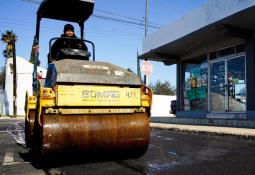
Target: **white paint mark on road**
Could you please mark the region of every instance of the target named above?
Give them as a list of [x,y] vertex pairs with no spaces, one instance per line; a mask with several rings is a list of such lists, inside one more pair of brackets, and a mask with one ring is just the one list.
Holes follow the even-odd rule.
[[15,125],[15,129],[13,130],[8,130],[7,128],[7,132],[10,133],[16,142],[17,143],[23,146],[24,148],[26,144],[25,142],[25,138],[24,127],[22,126],[22,122],[16,122]]
[[6,162],[8,163],[4,163],[1,165],[6,166],[11,165],[24,164],[30,164],[30,162],[8,162],[10,163]]
[[14,156],[13,149],[7,149],[7,151],[4,157],[3,164],[4,166],[6,163],[10,163],[14,161]]
[[161,139],[169,141],[174,139],[171,138],[162,136],[159,135],[155,137],[160,138],[161,138]]
[[167,152],[170,154],[176,156],[176,153],[174,152]]
[[149,148],[155,147],[156,148],[161,149],[161,147],[151,144],[149,144]]
[[172,138],[167,137],[163,138],[168,141],[173,140]]
[[60,168],[51,168],[46,170],[47,174],[54,175],[63,175],[64,174],[61,170]]
[[12,148],[8,148],[10,149],[7,149],[4,157],[2,165],[5,166],[10,165],[14,165],[24,163],[31,163],[29,162],[20,162],[14,161],[14,149]]
[[165,163],[155,163],[149,162],[148,164],[149,168],[152,168],[158,170],[167,169],[174,168],[177,164],[178,166],[178,163],[174,161],[173,162]]

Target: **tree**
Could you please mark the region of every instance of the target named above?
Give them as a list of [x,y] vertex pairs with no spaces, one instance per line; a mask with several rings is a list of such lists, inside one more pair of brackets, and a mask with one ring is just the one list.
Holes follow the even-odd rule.
[[12,30],[8,30],[4,33],[2,33],[1,39],[5,44],[6,42],[6,50],[3,51],[4,57],[7,59],[11,57],[13,58],[13,117],[16,117],[17,111],[17,93],[16,86],[17,88],[16,73],[16,57],[15,42],[17,41],[17,37]]
[[176,95],[176,91],[175,87],[171,86],[170,82],[168,81],[161,82],[160,80],[157,80],[155,84],[151,83],[150,82],[149,86],[153,91],[154,94],[161,95]]
[[[13,57],[13,46],[12,41],[17,41],[17,37],[14,33],[13,31],[9,30],[7,30],[4,34],[3,32],[1,36],[1,40],[5,45],[6,43],[6,49],[2,52],[5,59],[5,63],[7,58]],[[5,78],[5,74],[6,70],[5,66],[1,68],[0,73],[0,86],[4,88]]]
[[3,55],[6,59],[7,58],[13,57],[13,42],[12,44],[13,40],[15,42],[17,41],[17,37],[14,33],[13,31],[9,30],[8,30],[4,33],[2,33],[1,40],[2,41],[6,44],[6,48],[7,49],[3,50]]
[[0,88],[3,88],[4,90],[5,82],[5,70],[6,72],[5,66],[1,68],[0,73]]

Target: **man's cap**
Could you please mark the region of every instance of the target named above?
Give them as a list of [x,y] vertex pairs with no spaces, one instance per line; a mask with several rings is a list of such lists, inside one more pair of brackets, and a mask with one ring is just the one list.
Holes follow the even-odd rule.
[[64,33],[69,30],[73,31],[74,33],[74,29],[73,25],[69,24],[66,24],[64,27]]

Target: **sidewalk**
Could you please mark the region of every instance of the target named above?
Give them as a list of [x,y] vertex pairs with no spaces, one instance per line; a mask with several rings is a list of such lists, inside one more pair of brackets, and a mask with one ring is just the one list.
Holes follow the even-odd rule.
[[15,118],[14,118],[11,116],[1,116],[0,119],[0,121],[3,120],[9,119],[14,120],[25,120],[25,116],[18,116]]
[[209,134],[223,136],[235,136],[239,138],[246,139],[255,139],[255,129],[243,128],[226,127],[210,126],[206,126],[190,125],[176,124],[156,123],[151,122],[150,125],[151,128],[160,129],[170,130],[180,132],[184,132],[200,134]]

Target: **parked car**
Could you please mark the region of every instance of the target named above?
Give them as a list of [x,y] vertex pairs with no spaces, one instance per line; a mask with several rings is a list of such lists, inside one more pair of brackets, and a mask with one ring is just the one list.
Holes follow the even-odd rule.
[[176,115],[176,100],[172,100],[171,102],[170,109],[170,114],[172,114]]

